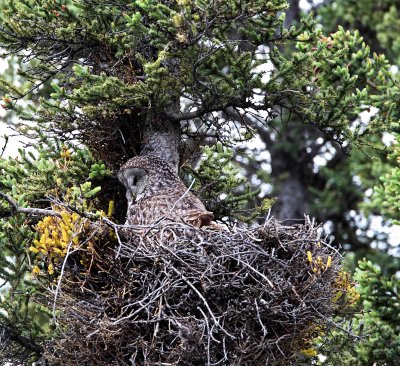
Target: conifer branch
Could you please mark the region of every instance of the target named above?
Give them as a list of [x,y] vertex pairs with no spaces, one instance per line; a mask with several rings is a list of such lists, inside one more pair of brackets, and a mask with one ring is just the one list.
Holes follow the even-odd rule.
[[201,107],[194,111],[188,112],[186,112],[166,111],[166,116],[175,121],[182,121],[189,120],[201,117],[208,113],[212,113],[211,112],[224,110],[227,106],[227,105],[220,104],[222,105],[215,105],[204,103]]
[[1,197],[5,200],[11,205],[12,209],[11,215],[17,214],[18,213],[22,213],[34,216],[51,216],[62,217],[60,213],[56,211],[52,210],[36,208],[27,207],[21,207],[17,202],[7,195],[1,192],[0,193],[0,197]]
[[31,352],[37,355],[41,355],[43,352],[43,347],[35,342],[31,339],[27,337],[21,335],[20,331],[16,329],[16,327],[12,325],[8,324],[9,325],[2,325],[0,328],[0,346],[2,347],[6,346],[8,342],[13,342],[17,344],[24,349],[29,352]]

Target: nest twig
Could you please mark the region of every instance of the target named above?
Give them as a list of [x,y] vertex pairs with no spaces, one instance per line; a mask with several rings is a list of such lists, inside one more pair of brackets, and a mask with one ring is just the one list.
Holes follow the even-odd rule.
[[67,366],[78,365],[102,366],[109,365],[264,365],[290,364],[295,354],[323,329],[329,326],[335,309],[333,298],[337,292],[334,281],[340,270],[340,253],[320,237],[320,228],[308,220],[303,225],[287,226],[270,219],[264,226],[251,229],[238,229],[234,232],[194,228],[178,223],[165,224],[160,228],[123,228],[119,230],[120,239],[117,248],[111,246],[95,249],[89,269],[79,270],[78,258],[70,258],[57,299],[58,319],[60,336],[47,345],[45,357],[50,364]]

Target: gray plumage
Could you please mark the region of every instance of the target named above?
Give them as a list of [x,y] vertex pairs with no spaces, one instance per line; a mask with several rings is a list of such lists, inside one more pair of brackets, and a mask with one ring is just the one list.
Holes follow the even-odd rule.
[[118,178],[125,186],[127,190],[126,194],[128,202],[127,219],[126,223],[130,225],[149,225],[161,222],[183,222],[198,227],[206,226],[210,225],[213,219],[213,214],[207,210],[202,202],[194,195],[190,192],[174,171],[167,161],[151,155],[135,157],[126,162],[120,169],[118,173]]

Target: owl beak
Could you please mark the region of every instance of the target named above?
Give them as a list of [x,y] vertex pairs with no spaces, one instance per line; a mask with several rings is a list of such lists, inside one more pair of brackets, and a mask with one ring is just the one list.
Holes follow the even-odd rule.
[[127,187],[126,193],[126,197],[129,205],[133,203],[134,202],[136,197],[134,193],[134,191],[133,193],[129,187]]

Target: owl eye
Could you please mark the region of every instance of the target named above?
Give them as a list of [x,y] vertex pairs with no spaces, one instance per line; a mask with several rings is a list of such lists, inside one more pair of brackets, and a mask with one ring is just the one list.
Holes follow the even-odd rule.
[[131,188],[132,187],[134,187],[137,183],[137,177],[134,175],[128,175],[126,179],[127,186]]

